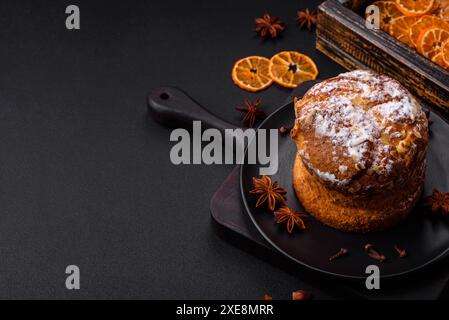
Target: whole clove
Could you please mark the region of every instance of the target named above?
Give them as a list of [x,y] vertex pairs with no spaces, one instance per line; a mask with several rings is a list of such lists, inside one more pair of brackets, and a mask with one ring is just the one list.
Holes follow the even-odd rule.
[[329,261],[333,261],[347,254],[348,254],[349,250],[345,248],[341,248],[338,252],[329,258]]
[[386,261],[386,257],[374,249],[372,245],[370,244],[366,244],[364,247],[364,251],[367,252],[368,256],[382,263],[382,262]]
[[399,256],[399,258],[403,258],[407,257],[407,253],[406,250],[399,248],[398,244],[397,246],[396,244],[394,247],[397,252]]

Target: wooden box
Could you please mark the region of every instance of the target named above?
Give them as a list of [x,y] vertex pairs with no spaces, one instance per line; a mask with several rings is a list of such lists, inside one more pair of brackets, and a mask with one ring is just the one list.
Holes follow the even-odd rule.
[[321,4],[318,11],[317,34],[317,48],[324,53],[349,70],[358,69],[371,69],[380,73],[388,75],[398,80],[404,85],[420,100],[447,118],[449,118],[449,72],[440,67],[394,38],[382,30],[371,30],[366,27],[363,13],[367,5],[372,1],[354,0],[350,1],[338,0],[328,0]]

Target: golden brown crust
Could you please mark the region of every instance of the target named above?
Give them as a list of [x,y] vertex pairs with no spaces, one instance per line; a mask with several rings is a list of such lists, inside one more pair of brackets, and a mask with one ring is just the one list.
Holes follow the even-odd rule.
[[366,71],[359,70],[341,75],[316,85],[306,93],[302,99],[295,102],[296,122],[291,134],[299,149],[294,170],[294,184],[297,195],[308,211],[318,219],[328,225],[346,231],[366,232],[381,230],[393,225],[408,215],[418,199],[423,188],[428,140],[428,125],[426,116],[418,102],[401,84],[390,78]]
[[364,197],[355,198],[353,195],[346,195],[332,190],[328,190],[326,186],[319,182],[315,176],[311,175],[304,165],[299,154],[296,158],[293,173],[294,178],[293,183],[296,194],[302,204],[307,211],[318,220],[329,226],[343,231],[364,233],[384,230],[395,225],[408,216],[419,199],[422,192],[425,172],[425,165],[417,171],[419,176],[406,188],[397,192],[393,192],[386,196],[380,196],[368,198]]

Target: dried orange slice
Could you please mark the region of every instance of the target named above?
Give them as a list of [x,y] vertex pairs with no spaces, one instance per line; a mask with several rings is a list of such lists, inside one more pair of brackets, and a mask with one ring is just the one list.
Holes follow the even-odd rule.
[[270,60],[264,57],[256,56],[251,56],[242,59],[236,62],[233,67],[232,72],[232,79],[235,84],[239,87],[245,90],[253,92],[259,91],[264,89],[271,85],[273,81],[270,77],[268,71]]
[[437,27],[449,30],[449,21],[435,16],[426,15],[422,17],[416,22],[416,23],[411,26],[410,33],[410,39],[414,46],[417,47],[418,40],[421,33],[427,29],[433,27]]
[[448,38],[443,44],[441,52],[436,55],[432,58],[432,61],[444,68],[448,70],[449,70],[449,40]]
[[388,1],[378,1],[372,4],[376,6],[379,8],[380,16],[380,28],[383,30],[387,31],[389,27],[390,22],[394,19],[403,16],[403,14],[397,7],[394,2]]
[[428,58],[432,60],[434,57],[442,52],[445,41],[449,40],[449,31],[439,28],[429,28],[422,33],[419,38],[418,43],[418,51],[423,55]]
[[416,23],[419,19],[419,17],[411,16],[403,16],[392,20],[390,26],[389,33],[397,39],[410,47],[414,47],[410,37],[410,32],[412,25]]
[[449,40],[446,40],[444,44],[443,43],[442,58],[443,60],[448,67],[449,69]]
[[435,13],[438,17],[446,19],[449,19],[449,0],[436,0],[436,4],[437,2]]
[[270,76],[274,81],[282,86],[289,88],[294,88],[303,82],[316,79],[318,74],[318,70],[312,59],[305,55],[294,51],[283,51],[273,56],[270,60],[269,72]]
[[403,13],[408,16],[421,16],[427,14],[433,10],[434,8],[435,0],[396,0],[396,4],[399,10]]
[[432,61],[444,68],[447,69],[449,68],[449,63],[448,65],[444,59],[444,56],[443,51],[432,58]]

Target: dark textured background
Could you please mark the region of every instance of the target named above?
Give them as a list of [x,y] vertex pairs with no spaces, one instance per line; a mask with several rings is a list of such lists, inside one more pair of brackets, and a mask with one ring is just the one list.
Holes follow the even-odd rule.
[[[314,34],[297,28],[294,21],[296,10],[315,6],[322,1],[264,0],[227,1],[178,1],[170,0],[148,1],[35,1],[0,1],[0,298],[118,298],[259,299],[266,291],[277,298],[289,298],[290,292],[303,285],[297,278],[227,243],[216,235],[209,215],[209,199],[231,170],[231,166],[173,166],[169,160],[169,130],[155,123],[147,116],[145,96],[152,88],[162,85],[173,85],[182,88],[210,110],[227,120],[237,124],[240,116],[234,109],[245,98],[262,97],[264,109],[270,112],[277,109],[290,92],[275,85],[258,95],[240,90],[231,83],[230,72],[234,61],[249,54],[269,56],[281,50],[297,50],[307,54],[316,61],[323,79],[343,70],[314,48]],[[253,33],[253,19],[265,12],[275,14],[288,24],[282,39],[262,43]],[[65,266],[76,263],[81,269],[81,290],[76,292],[65,290]],[[81,31],[65,30],[65,7],[76,3],[81,9]],[[314,291],[317,298],[328,298],[324,292]]]

